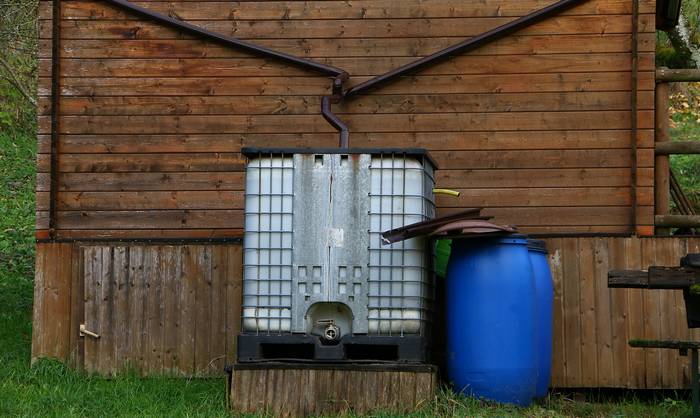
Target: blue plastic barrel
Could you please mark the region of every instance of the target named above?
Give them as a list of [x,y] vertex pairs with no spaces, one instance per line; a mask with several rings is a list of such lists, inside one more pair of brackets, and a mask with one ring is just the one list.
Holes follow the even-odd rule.
[[453,240],[446,281],[446,309],[447,375],[457,392],[488,400],[525,406],[531,403],[536,394],[537,368],[536,341],[536,310],[535,283],[528,250],[527,239],[517,237],[472,240],[468,239]]
[[551,272],[547,257],[547,252],[545,242],[541,240],[529,240],[528,247],[535,280],[537,323],[536,329],[537,334],[538,376],[536,388],[536,397],[540,398],[547,395],[550,382],[552,357],[553,331],[553,304],[554,292]]

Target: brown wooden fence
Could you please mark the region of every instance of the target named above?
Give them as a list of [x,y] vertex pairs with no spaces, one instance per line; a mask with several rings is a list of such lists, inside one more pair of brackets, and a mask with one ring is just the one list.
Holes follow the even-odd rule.
[[[38,244],[33,358],[54,356],[91,371],[110,374],[129,364],[147,374],[201,375],[221,372],[224,362],[231,362],[235,354],[235,336],[238,331],[241,287],[241,246],[229,244],[181,245],[108,244]],[[607,289],[607,272],[612,269],[638,269],[653,265],[677,265],[680,257],[688,252],[700,252],[700,238],[658,237],[654,238],[588,237],[547,239],[555,285],[555,329],[552,385],[563,387],[683,388],[689,383],[689,361],[673,351],[630,349],[626,342],[633,338],[670,339],[700,339],[700,332],[687,330],[681,291]],[[77,336],[80,323],[101,336],[97,339]]]
[[[133,367],[147,374],[202,375],[222,373],[224,363],[232,363],[235,353],[235,338],[239,328],[241,293],[241,245],[115,245],[39,244],[37,255],[37,277],[35,289],[35,324],[33,357],[51,356],[65,359],[87,371],[110,375],[126,367]],[[80,324],[100,338],[79,337]]]

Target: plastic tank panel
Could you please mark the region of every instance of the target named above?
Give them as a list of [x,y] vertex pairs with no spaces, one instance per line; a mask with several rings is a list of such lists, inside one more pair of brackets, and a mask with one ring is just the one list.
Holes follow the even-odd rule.
[[[258,157],[249,159],[246,182],[246,233],[245,237],[243,331],[266,333],[309,332],[308,321],[311,307],[321,303],[341,303],[349,307],[354,317],[351,326],[343,326],[345,332],[391,335],[419,334],[424,331],[432,301],[430,254],[424,239],[417,238],[386,246],[381,243],[380,232],[435,217],[435,209],[432,196],[434,168],[426,158],[401,154],[298,154],[272,155],[261,153]],[[348,320],[338,317],[339,322]]]

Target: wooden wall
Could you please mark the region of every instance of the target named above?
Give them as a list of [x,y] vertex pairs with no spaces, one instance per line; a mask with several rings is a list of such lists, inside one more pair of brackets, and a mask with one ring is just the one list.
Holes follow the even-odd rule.
[[406,414],[434,399],[438,383],[436,368],[424,367],[420,370],[392,370],[385,367],[370,366],[340,367],[318,364],[312,366],[306,365],[271,366],[256,369],[234,368],[231,379],[229,397],[231,410],[238,415],[249,415],[270,414],[276,417],[297,417],[343,415],[347,414],[358,415],[387,414]]
[[628,339],[665,339],[700,340],[700,330],[689,331],[686,324],[685,307],[681,291],[627,289],[607,289],[607,271],[617,269],[646,269],[649,265],[677,266],[681,257],[690,252],[700,252],[700,238],[618,238],[564,238],[547,240],[555,286],[555,304],[554,351],[552,383],[558,387],[585,387],[656,388],[687,388],[690,384],[689,357],[680,357],[677,351],[668,350],[628,348]]
[[[330,79],[199,40],[134,16],[98,1],[61,1],[60,98],[57,216],[59,238],[134,238],[240,236],[243,223],[243,146],[336,146],[337,134],[320,116],[320,96],[329,93]],[[511,36],[336,107],[336,112],[350,125],[352,146],[428,147],[439,164],[438,186],[462,191],[460,199],[441,197],[437,199],[441,214],[465,207],[483,206],[500,222],[517,224],[529,232],[587,232],[616,233],[633,231],[631,178],[632,0],[592,0]],[[344,68],[351,73],[350,86],[550,4],[555,0],[348,0],[320,1],[142,1],[143,6],[204,27]],[[638,111],[638,232],[648,232],[653,221],[654,0],[640,0]],[[51,1],[41,1],[37,226],[39,237],[48,229],[50,146]]]
[[[128,367],[135,368],[145,374],[196,376],[222,373],[225,364],[233,363],[236,351],[236,336],[240,328],[241,280],[241,245],[122,245],[39,244],[38,248],[33,345],[33,357],[56,357],[70,361],[75,366],[98,374],[112,375]],[[78,336],[80,324],[85,324],[86,329],[99,335],[99,339]],[[58,269],[57,279],[51,274]]]
[[[110,374],[128,362],[145,374],[174,373],[180,375],[198,375],[221,372],[224,360],[230,364],[235,356],[235,338],[240,320],[241,252],[238,245],[144,245],[40,244],[37,249],[37,262],[33,346],[33,357],[57,357],[87,370]],[[557,387],[610,387],[668,389],[688,387],[689,383],[689,359],[681,357],[676,351],[631,349],[627,344],[628,339],[700,339],[700,332],[687,330],[682,291],[607,289],[607,272],[612,269],[639,269],[654,265],[678,265],[679,258],[689,252],[700,252],[700,238],[659,237],[655,238],[594,237],[547,239],[555,284],[554,351],[552,384]],[[100,340],[77,338],[80,322],[101,335]]]

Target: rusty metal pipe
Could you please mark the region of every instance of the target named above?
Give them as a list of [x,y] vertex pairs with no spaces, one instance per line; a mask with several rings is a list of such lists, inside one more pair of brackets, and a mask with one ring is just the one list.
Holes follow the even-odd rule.
[[331,107],[331,103],[334,98],[331,96],[324,96],[322,99],[322,115],[326,121],[339,131],[340,134],[339,145],[340,148],[349,148],[349,131],[347,125],[333,113]]
[[59,182],[59,170],[58,166],[59,162],[60,120],[60,98],[61,94],[60,79],[60,73],[61,29],[60,25],[61,19],[61,4],[60,0],[53,0],[52,9],[52,42],[51,47],[52,51],[51,62],[51,105],[50,118],[51,122],[50,149],[50,187],[49,210],[49,239],[56,239],[58,226],[57,215],[58,210],[57,205]]
[[232,37],[213,32],[203,28],[147,9],[132,3],[126,0],[104,0],[105,2],[158,22],[181,30],[185,32],[245,51],[258,56],[274,58],[296,66],[301,68],[318,72],[336,77],[343,74],[347,74],[347,72],[341,69],[267,48],[253,43],[248,42]]
[[473,50],[509,35],[514,32],[539,22],[551,16],[562,12],[588,0],[562,0],[558,2],[517,19],[479,35],[444,49],[428,56],[395,69],[359,84],[347,90],[343,96],[347,98],[388,83],[400,77],[436,64],[459,54]]

